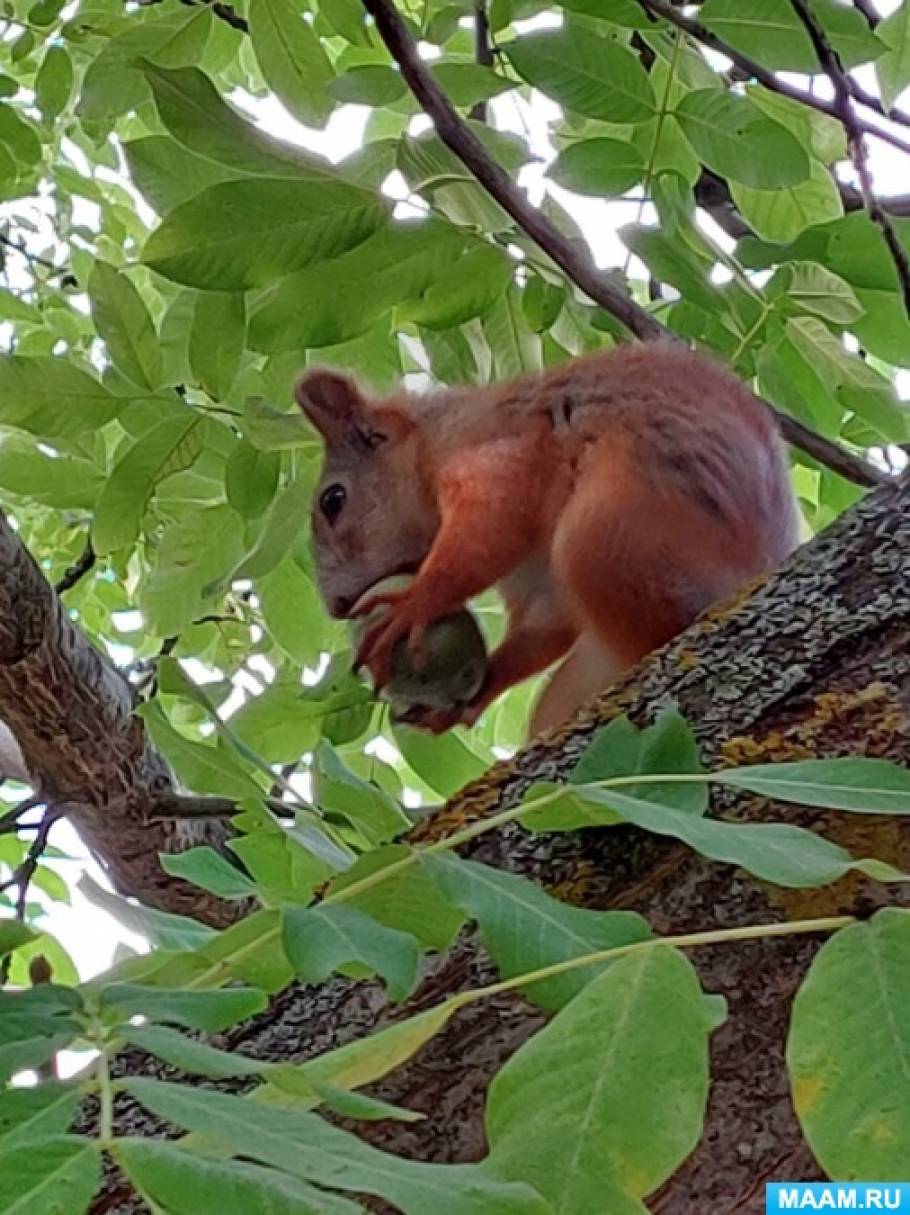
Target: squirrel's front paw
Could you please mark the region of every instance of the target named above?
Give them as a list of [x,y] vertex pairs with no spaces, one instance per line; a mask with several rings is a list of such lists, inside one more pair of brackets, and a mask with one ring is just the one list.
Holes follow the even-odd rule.
[[388,682],[392,675],[393,650],[402,638],[407,638],[409,652],[415,667],[419,669],[421,658],[421,644],[427,622],[421,618],[413,598],[406,591],[392,599],[380,597],[370,603],[371,608],[381,601],[390,603],[389,609],[365,634],[356,653],[355,668],[367,667],[373,676],[375,689],[378,693]]

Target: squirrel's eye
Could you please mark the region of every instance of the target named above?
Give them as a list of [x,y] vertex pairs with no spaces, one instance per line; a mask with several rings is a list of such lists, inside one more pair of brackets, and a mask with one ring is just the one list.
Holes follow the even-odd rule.
[[339,484],[333,484],[323,491],[319,499],[319,509],[329,523],[333,523],[340,513],[346,503],[346,490]]

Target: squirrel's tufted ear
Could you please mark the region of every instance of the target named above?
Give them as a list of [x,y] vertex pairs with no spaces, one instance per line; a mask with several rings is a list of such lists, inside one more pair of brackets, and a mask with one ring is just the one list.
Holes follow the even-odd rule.
[[295,398],[309,420],[329,444],[336,444],[351,440],[364,422],[366,411],[365,402],[356,385],[348,376],[326,369],[318,368],[306,371],[295,384]]
[[352,379],[344,374],[326,369],[316,368],[303,373],[295,387],[295,398],[307,417],[320,433],[328,445],[333,447],[346,446],[369,450],[374,450],[389,439],[400,436],[400,432],[407,428],[407,419],[399,410],[375,404],[364,397]]

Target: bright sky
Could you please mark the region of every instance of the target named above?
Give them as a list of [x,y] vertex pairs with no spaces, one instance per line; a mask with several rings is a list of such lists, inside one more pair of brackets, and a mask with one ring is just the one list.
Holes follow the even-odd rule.
[[[537,96],[529,103],[511,93],[492,102],[495,125],[526,135],[539,161],[523,168],[519,180],[537,202],[546,188],[566,207],[585,232],[599,266],[622,266],[627,253],[615,235],[616,228],[636,217],[638,204],[634,199],[622,202],[600,202],[574,195],[542,180],[546,166],[556,153],[547,137],[547,125],[559,112],[547,99]],[[126,931],[106,913],[93,906],[77,891],[70,907],[47,903],[48,911],[44,924],[71,954],[83,978],[107,968],[119,943],[141,949],[142,941]],[[261,101],[247,97],[235,99],[246,107],[257,123],[274,135],[323,154],[335,162],[352,152],[360,145],[369,111],[364,107],[345,105],[336,110],[324,131],[310,130],[296,123],[273,96]],[[877,189],[882,195],[906,190],[909,170],[898,152],[877,140],[869,140],[869,155]],[[74,831],[65,822],[56,826],[52,841],[74,859],[67,861],[51,862],[72,886],[80,870],[85,869],[97,882],[104,883],[103,875],[89,857]],[[394,173],[387,184],[389,194],[403,201],[407,194],[402,177]],[[876,89],[872,67],[858,71],[857,76],[869,89]],[[900,375],[899,386],[903,396],[910,398],[910,371]],[[727,249],[733,243],[712,223],[711,235]],[[884,13],[894,10],[899,0],[879,0],[878,7]],[[429,125],[423,117],[413,120],[415,132]]]

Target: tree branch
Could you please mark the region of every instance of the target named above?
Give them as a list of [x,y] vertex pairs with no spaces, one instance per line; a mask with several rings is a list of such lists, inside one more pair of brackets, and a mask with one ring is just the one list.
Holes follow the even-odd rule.
[[[676,339],[675,335],[595,267],[590,255],[573,244],[526,198],[459,115],[419,57],[416,45],[391,0],[363,0],[364,6],[376,22],[377,30],[413,93],[432,120],[442,141],[468,168],[513,220],[549,255],[569,279],[641,340]],[[830,468],[858,484],[871,487],[888,479],[887,475],[823,436],[814,433],[790,416],[768,406],[776,416],[784,438]]]
[[[492,66],[494,59],[493,50],[490,38],[490,30],[487,9],[487,0],[474,0],[475,63],[482,66]],[[487,103],[481,100],[469,111],[470,117],[478,121],[485,122],[487,118]]]
[[857,117],[852,101],[853,89],[838,55],[806,0],[791,0],[791,4],[810,37],[821,67],[831,82],[834,92],[833,111],[846,132],[850,154],[856,173],[865,209],[871,221],[879,227],[894,264],[908,318],[910,318],[910,260],[890,221],[875,196],[871,173],[867,160],[863,126]]
[[[840,116],[834,103],[818,97],[777,77],[774,73],[739,51],[701,23],[682,14],[680,10],[664,0],[638,0],[639,5],[650,17],[664,19],[697,41],[729,58],[736,66],[770,90],[836,119]],[[905,152],[910,152],[910,141],[892,132],[861,120],[856,119],[862,130]]]
[[60,595],[75,586],[96,564],[97,558],[89,535],[86,540],[83,552],[74,564],[68,567],[61,578],[54,586],[56,594]]
[[47,269],[53,276],[61,276],[61,287],[74,287],[78,285],[77,279],[66,266],[59,266],[47,259],[30,251],[23,240],[16,241],[4,233],[0,233],[0,244],[16,252],[24,258],[32,265],[37,265]]

